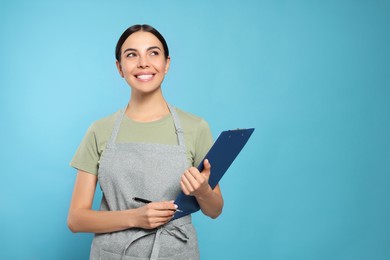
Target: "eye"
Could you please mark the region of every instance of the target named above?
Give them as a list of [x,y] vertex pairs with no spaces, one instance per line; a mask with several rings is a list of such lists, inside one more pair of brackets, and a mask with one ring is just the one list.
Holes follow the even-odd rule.
[[132,57],[136,57],[137,56],[136,53],[132,52],[129,53],[125,56],[131,58]]
[[155,56],[159,55],[159,52],[157,51],[153,51],[149,54],[152,56]]

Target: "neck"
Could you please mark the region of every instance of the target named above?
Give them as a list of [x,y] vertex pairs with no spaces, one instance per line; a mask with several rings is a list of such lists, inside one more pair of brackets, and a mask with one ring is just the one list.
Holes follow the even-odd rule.
[[127,108],[125,114],[133,120],[141,122],[146,122],[155,121],[160,119],[170,113],[166,102],[161,92],[148,95],[140,95],[132,92],[132,94]]

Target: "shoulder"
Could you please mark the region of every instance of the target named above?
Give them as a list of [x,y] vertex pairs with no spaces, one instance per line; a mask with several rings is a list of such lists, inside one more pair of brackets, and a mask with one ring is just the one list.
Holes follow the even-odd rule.
[[97,143],[104,144],[108,139],[111,135],[112,131],[114,127],[115,120],[116,120],[120,113],[120,111],[111,114],[107,116],[93,122],[89,127],[87,133],[87,137],[95,139],[96,144]]
[[195,166],[199,165],[210,148],[212,144],[213,140],[211,132],[208,124],[206,120],[201,117],[195,115],[187,112],[180,109],[176,109],[178,115],[182,123],[185,139],[186,137],[186,145],[188,150],[190,165]]
[[196,132],[209,131],[209,126],[206,120],[201,117],[198,116],[178,108],[176,108],[177,113],[182,123],[185,132]]
[[111,132],[116,119],[119,116],[120,112],[121,111],[117,111],[117,112],[111,114],[107,116],[93,122],[90,126],[88,131],[95,134],[95,135],[106,134],[108,131],[109,133]]

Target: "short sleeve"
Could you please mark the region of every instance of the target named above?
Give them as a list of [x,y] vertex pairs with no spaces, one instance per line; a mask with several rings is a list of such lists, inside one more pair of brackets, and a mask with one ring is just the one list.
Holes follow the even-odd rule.
[[204,120],[202,118],[196,132],[195,143],[194,166],[198,166],[200,164],[213,144],[213,140],[211,132],[208,123]]
[[93,125],[90,126],[85,135],[74,156],[70,164],[74,168],[96,175],[98,174],[98,164],[100,157],[97,140]]

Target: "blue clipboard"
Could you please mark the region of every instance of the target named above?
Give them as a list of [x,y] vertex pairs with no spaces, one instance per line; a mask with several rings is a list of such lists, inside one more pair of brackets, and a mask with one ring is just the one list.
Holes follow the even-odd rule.
[[[209,180],[209,184],[213,190],[225,173],[248,141],[254,130],[254,127],[249,129],[242,129],[223,131],[219,136],[198,167],[200,172],[204,169],[203,160],[208,159],[211,165],[211,171]],[[200,207],[195,197],[193,196],[188,196],[181,192],[175,200],[175,203],[182,212],[176,212],[173,219],[176,219],[198,211]]]

